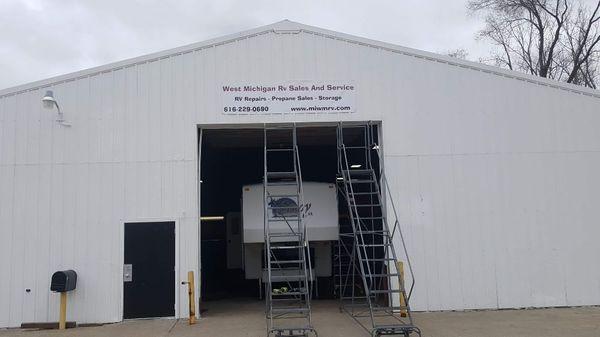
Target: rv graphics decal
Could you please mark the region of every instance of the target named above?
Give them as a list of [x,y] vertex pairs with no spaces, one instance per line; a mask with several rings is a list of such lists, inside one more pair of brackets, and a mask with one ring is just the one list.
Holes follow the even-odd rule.
[[287,218],[296,217],[300,211],[301,215],[304,217],[313,215],[310,211],[311,207],[310,203],[302,204],[299,209],[297,202],[293,199],[288,197],[283,197],[281,198],[271,198],[271,201],[267,204],[271,207],[271,216],[274,218]]

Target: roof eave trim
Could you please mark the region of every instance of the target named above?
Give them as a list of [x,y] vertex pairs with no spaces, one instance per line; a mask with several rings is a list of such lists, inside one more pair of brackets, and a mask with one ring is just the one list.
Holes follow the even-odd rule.
[[0,90],[0,98],[30,91],[36,90],[83,78],[94,76],[98,74],[130,67],[192,52],[225,44],[276,31],[280,26],[280,22],[232,34],[170,49],[110,63],[103,65],[52,77],[28,83],[7,88]]
[[600,98],[600,90],[593,89],[552,79],[545,78],[516,71],[496,67],[477,62],[459,59],[448,56],[401,46],[348,34],[306,25],[298,23],[302,31],[338,40],[384,50],[413,57],[460,67],[492,74],[503,77],[515,79],[539,85],[563,90],[594,97]]

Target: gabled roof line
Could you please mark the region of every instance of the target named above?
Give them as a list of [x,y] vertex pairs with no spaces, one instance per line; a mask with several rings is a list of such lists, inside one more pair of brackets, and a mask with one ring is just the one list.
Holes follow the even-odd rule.
[[405,47],[369,39],[298,23],[287,20],[284,20],[276,23],[209,40],[145,55],[79,71],[5,89],[0,90],[0,98],[40,89],[93,76],[160,60],[226,44],[269,33],[292,34],[305,33],[369,47],[416,58],[482,72],[561,90],[593,97],[600,98],[600,91],[584,87],[491,66],[475,62],[457,59],[451,57]]
[[0,98],[20,94],[25,92],[37,90],[97,75],[135,66],[142,64],[149,63],[197,51],[222,45],[273,32],[278,23],[268,25],[208,40],[144,55],[78,71],[12,87],[0,90]]

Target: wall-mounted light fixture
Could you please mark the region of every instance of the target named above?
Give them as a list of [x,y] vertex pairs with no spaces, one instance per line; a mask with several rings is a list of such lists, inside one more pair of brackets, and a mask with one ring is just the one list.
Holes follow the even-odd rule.
[[71,124],[66,121],[57,101],[53,95],[53,91],[49,90],[48,90],[42,99],[43,106],[48,109],[52,109],[56,106],[58,113],[58,117],[56,121],[60,124],[64,126],[71,126]]

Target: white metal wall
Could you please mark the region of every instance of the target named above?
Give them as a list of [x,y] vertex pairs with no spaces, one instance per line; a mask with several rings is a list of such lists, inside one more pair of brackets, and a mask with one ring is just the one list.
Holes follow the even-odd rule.
[[[418,310],[435,310],[600,304],[600,246],[594,242],[599,235],[600,165],[600,98],[569,91],[405,54],[347,41],[328,32],[299,26],[303,31],[285,34],[255,30],[250,37],[176,51],[177,55],[143,58],[93,72],[76,74],[73,79],[50,85],[72,127],[64,128],[53,122],[55,114],[43,109],[40,100],[46,88],[27,87],[28,91],[0,96],[0,155],[0,326],[18,326],[21,322],[57,320],[58,297],[48,291],[51,271],[71,267],[79,272],[78,289],[70,295],[69,318],[81,322],[104,322],[121,320],[122,222],[149,219],[174,219],[178,221],[178,273],[182,280],[188,270],[198,270],[196,125],[303,121],[382,120],[386,168],[405,228],[418,282],[412,307]],[[357,85],[357,113],[340,115],[250,116],[223,115],[220,110],[218,88],[228,82],[256,84],[290,79],[351,80]],[[185,314],[187,303],[185,291],[178,286],[178,314]]]
[[[77,290],[69,294],[68,318],[80,322],[106,322],[122,320],[122,302],[123,223],[129,221],[170,219],[177,221],[177,253],[178,281],[186,278],[187,270],[197,270],[197,250],[196,127],[190,113],[183,110],[182,91],[174,92],[174,79],[160,77],[170,72],[171,61],[132,67],[67,83],[53,87],[63,110],[73,125],[69,129],[52,122],[56,115],[39,106],[43,89],[4,98],[0,102],[1,129],[0,156],[0,221],[1,225],[0,246],[0,326],[17,326],[22,322],[57,321],[58,295],[48,292],[51,272],[65,268],[75,269],[79,274]],[[187,291],[174,284],[178,292],[178,312],[187,313]]]
[[406,60],[395,67],[398,77],[410,76],[410,92],[397,98],[400,113],[386,115],[383,123],[386,149],[386,166],[402,215],[415,265],[418,284],[415,296],[415,307],[430,310],[596,305],[600,303],[600,245],[595,243],[600,234],[598,223],[600,216],[600,135],[596,127],[600,122],[600,99],[504,78],[415,60]]

